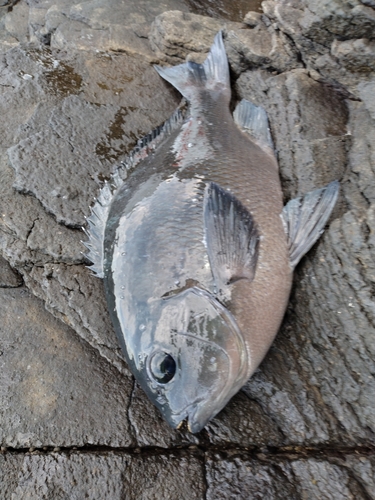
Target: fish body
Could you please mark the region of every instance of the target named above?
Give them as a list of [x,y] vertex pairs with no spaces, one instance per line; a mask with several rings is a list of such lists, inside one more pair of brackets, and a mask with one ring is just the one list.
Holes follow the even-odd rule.
[[[94,271],[103,278],[110,315],[130,368],[142,387],[172,427],[177,427],[186,418],[191,432],[198,432],[218,413],[256,370],[270,346],[279,328],[287,305],[295,262],[291,262],[291,247],[296,251],[295,261],[301,257],[301,241],[305,242],[304,250],[309,249],[322,229],[312,220],[308,229],[301,223],[304,200],[300,200],[288,209],[284,210],[277,162],[273,151],[265,112],[250,103],[242,102],[234,121],[229,109],[230,93],[229,72],[222,37],[218,34],[205,64],[190,63],[167,69],[157,68],[160,74],[178,88],[190,103],[188,118],[163,138],[152,152],[150,147],[124,182],[118,181],[115,189],[105,188],[90,221],[90,255]],[[338,189],[332,186],[312,196],[317,220],[323,228],[335,201]],[[320,207],[328,195],[328,206]]]

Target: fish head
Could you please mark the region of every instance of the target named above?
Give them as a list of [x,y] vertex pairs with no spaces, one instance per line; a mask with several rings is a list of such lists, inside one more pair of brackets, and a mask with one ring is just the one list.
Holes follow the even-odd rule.
[[147,354],[144,364],[146,376],[142,376],[144,386],[150,398],[173,428],[178,428],[183,421],[188,418],[188,427],[191,432],[198,432],[220,411],[243,384],[246,377],[248,357],[242,336],[231,313],[210,293],[195,286],[164,300],[154,332],[152,345]]

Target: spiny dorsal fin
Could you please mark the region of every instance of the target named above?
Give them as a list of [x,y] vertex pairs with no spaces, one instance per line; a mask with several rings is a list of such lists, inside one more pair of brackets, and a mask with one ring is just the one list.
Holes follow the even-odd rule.
[[269,126],[269,123],[266,111],[261,107],[255,105],[249,101],[243,99],[237,105],[233,114],[234,121],[242,131],[250,135],[251,138],[263,149],[268,153],[274,154],[274,147]]
[[103,251],[104,233],[112,200],[115,193],[122,183],[118,174],[113,177],[117,180],[117,186],[112,187],[108,182],[105,182],[94,205],[91,209],[91,215],[87,219],[88,228],[84,230],[88,237],[88,241],[82,242],[88,250],[87,257],[93,264],[89,267],[98,278],[103,278]]
[[281,215],[288,240],[291,267],[294,269],[300,260],[310,249],[321,235],[334,207],[337,200],[339,189],[339,181],[334,181],[323,188],[314,190],[301,197],[293,199],[285,206]]
[[254,278],[258,256],[259,234],[252,216],[236,197],[216,184],[211,182],[206,188],[204,198],[204,212],[205,240],[211,268],[216,282],[226,285],[245,278],[250,280]]
[[[87,219],[87,229],[82,228],[88,237],[87,242],[82,242],[88,250],[86,256],[93,264],[89,267],[97,277],[104,278],[104,249],[103,249],[105,230],[110,209],[113,200],[116,194],[125,181],[127,172],[126,171],[135,168],[139,162],[153,152],[157,146],[164,138],[168,136],[183,123],[185,115],[185,104],[184,100],[168,120],[138,141],[137,145],[116,170],[111,179],[111,183],[106,182],[100,191],[97,199],[91,210],[91,214]],[[125,172],[120,175],[120,171],[125,168]]]
[[186,102],[183,98],[179,106],[169,119],[164,122],[161,126],[157,127],[139,140],[136,146],[121,163],[128,171],[133,168],[142,160],[155,150],[157,146],[164,138],[168,136],[182,124],[186,116]]

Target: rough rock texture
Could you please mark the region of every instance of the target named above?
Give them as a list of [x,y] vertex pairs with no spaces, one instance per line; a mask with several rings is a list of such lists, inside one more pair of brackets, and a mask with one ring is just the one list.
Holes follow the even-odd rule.
[[270,460],[262,454],[255,457],[247,456],[244,452],[242,456],[231,454],[210,454],[207,458],[206,466],[208,487],[206,496],[207,500],[248,499],[251,491],[251,498],[258,499],[284,499],[297,500],[301,499],[322,500],[357,500],[361,499],[366,500],[375,498],[373,487],[374,481],[374,459],[363,456],[353,457],[344,455],[341,459],[332,458],[326,461],[321,458],[299,459],[290,455],[287,459],[282,457]]
[[20,286],[22,283],[22,279],[20,275],[13,270],[9,264],[4,258],[0,256],[0,288],[11,288]]
[[246,14],[250,11],[261,11],[261,6],[262,0],[215,0],[214,2],[211,0],[187,0],[188,5],[192,8],[195,13],[210,17],[218,18],[222,18],[233,21],[243,21]]
[[192,453],[141,455],[132,455],[125,453],[74,453],[65,453],[33,454],[0,456],[0,480],[6,487],[1,491],[5,498],[17,498],[17,500],[24,500],[33,498],[61,500],[67,498],[76,500],[84,498],[91,500],[105,499],[118,500],[152,500],[161,498],[180,499],[202,499],[204,494],[204,479],[201,461]]
[[301,55],[301,59],[308,70],[312,71],[312,77],[328,83],[347,94],[352,93],[354,97],[359,97],[358,85],[373,79],[373,72],[372,63],[366,64],[370,58],[373,62],[374,46],[370,38],[374,38],[375,28],[375,11],[374,7],[358,0],[348,2],[340,0],[306,0],[302,2],[285,0],[273,1],[268,0],[262,3],[264,12],[272,22],[292,40]]
[[280,71],[284,71],[300,66],[297,57],[297,52],[287,39],[284,34],[274,29],[269,22],[264,22],[260,16],[251,29],[246,29],[242,23],[236,23],[222,19],[216,19],[178,11],[164,13],[156,18],[152,26],[149,37],[151,45],[159,58],[171,64],[177,64],[183,62],[186,58],[203,61],[212,43],[213,38],[218,31],[222,30],[226,33],[225,44],[232,71],[238,75],[243,71],[254,66]]
[[[108,178],[117,161],[146,133],[152,128],[155,121],[166,119],[178,101],[173,99],[168,104],[162,97],[166,87],[151,66],[132,56],[114,55],[88,55],[61,59],[61,53],[15,48],[4,55],[2,68],[7,68],[8,78],[15,81],[15,88],[1,96],[9,114],[9,101],[24,90],[27,100],[33,106],[27,119],[22,115],[22,125],[13,132],[13,146],[8,149],[9,160],[16,174],[14,187],[20,191],[31,193],[37,197],[47,211],[55,216],[57,221],[73,227],[84,225],[84,218],[103,178]],[[25,74],[18,76],[20,67]],[[49,154],[52,146],[54,155]]]
[[[0,278],[0,498],[187,499],[375,499],[375,299],[375,3],[371,0],[283,0],[262,2],[263,15],[258,3],[244,2],[254,10],[246,14],[243,2],[183,0],[159,2],[44,0],[0,2]],[[133,380],[125,364],[108,317],[101,281],[90,275],[80,240],[86,238],[80,229],[99,188],[141,136],[164,121],[178,104],[181,97],[157,76],[150,63],[176,64],[189,57],[202,62],[218,29],[222,29],[233,80],[234,101],[244,97],[267,109],[286,200],[339,178],[341,197],[324,235],[298,266],[291,300],[282,329],[260,369],[214,420],[198,435],[170,429]]]
[[2,446],[16,448],[52,446],[67,447],[97,444],[112,446],[131,446],[134,442],[127,414],[133,383],[131,377],[121,377],[118,371],[78,337],[71,328],[51,316],[44,308],[42,302],[31,295],[25,287],[12,290],[0,289],[0,316],[2,320],[0,328],[0,413],[1,417],[0,442]]

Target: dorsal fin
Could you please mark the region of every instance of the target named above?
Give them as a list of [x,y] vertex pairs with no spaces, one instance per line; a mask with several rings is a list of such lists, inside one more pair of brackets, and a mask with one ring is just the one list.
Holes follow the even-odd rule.
[[[136,167],[140,161],[149,155],[164,138],[168,136],[182,124],[185,118],[185,103],[183,100],[180,105],[168,120],[138,141],[137,145],[125,159],[121,163],[112,176],[111,182],[105,182],[103,186],[100,190],[99,195],[91,209],[91,214],[87,219],[87,228],[82,228],[88,238],[87,242],[82,242],[88,250],[86,256],[93,263],[89,267],[97,277],[104,278],[104,249],[103,249],[105,230],[110,209],[113,199],[118,191],[125,182],[127,171]],[[125,173],[119,173],[125,169]]]
[[235,122],[242,131],[250,135],[251,138],[265,151],[274,155],[274,147],[269,126],[269,123],[266,111],[261,107],[255,105],[249,101],[243,99],[237,105],[233,114],[233,118]]

